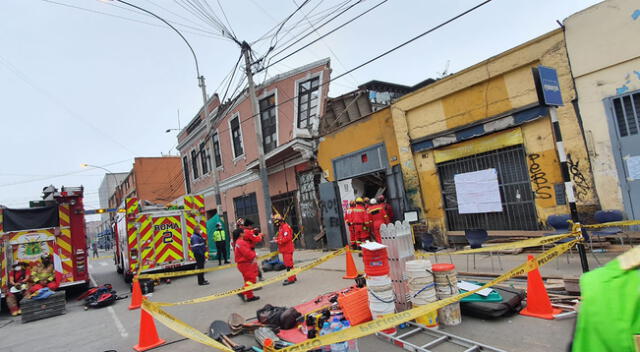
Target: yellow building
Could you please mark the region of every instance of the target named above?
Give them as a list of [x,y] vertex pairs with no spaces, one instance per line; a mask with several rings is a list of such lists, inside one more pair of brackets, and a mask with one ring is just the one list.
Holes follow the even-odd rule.
[[[558,108],[560,125],[575,187],[578,210],[584,216],[591,216],[598,206],[598,200],[594,191],[590,165],[577,113],[572,104],[575,94],[562,30],[558,29],[399,98],[391,106],[391,113],[406,192],[410,205],[420,210],[420,216],[433,232],[453,234],[466,229],[481,228],[497,234],[501,231],[511,234],[527,231],[543,230],[545,221],[550,214],[569,214],[548,108],[539,104],[531,68],[541,65],[556,68],[565,105]],[[497,178],[497,185],[485,178]],[[491,170],[488,175],[481,170]]]
[[[321,118],[320,132],[321,136],[317,151],[317,162],[322,171],[322,175],[325,182],[319,185],[321,204],[332,204],[336,199],[344,212],[349,202],[359,197],[373,198],[382,194],[393,208],[394,220],[402,220],[406,207],[403,180],[400,169],[396,137],[389,105],[391,100],[409,92],[415,88],[377,81],[373,81],[362,85],[357,90],[329,100],[325,115]],[[336,248],[346,243],[346,232],[343,221],[330,221],[339,218],[329,207],[320,205],[323,224],[330,248]],[[419,84],[428,84],[434,80],[427,80]],[[342,236],[342,241],[336,239]]]

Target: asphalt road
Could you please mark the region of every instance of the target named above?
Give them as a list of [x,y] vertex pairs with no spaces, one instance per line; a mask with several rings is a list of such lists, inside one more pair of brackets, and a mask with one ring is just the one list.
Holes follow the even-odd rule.
[[[73,295],[68,297],[67,311],[65,315],[22,324],[19,318],[9,317],[5,311],[0,314],[0,351],[13,352],[51,351],[77,352],[130,351],[138,341],[140,310],[128,310],[129,300],[122,300],[107,308],[84,310],[82,302],[76,301]],[[318,295],[343,288],[352,283],[341,279],[340,268],[344,268],[344,257],[339,257],[299,276],[299,282],[291,286],[274,284],[256,292],[263,299],[250,303],[244,303],[237,297],[228,297],[212,302],[172,307],[167,307],[167,311],[201,331],[206,331],[212,321],[218,319],[226,320],[233,311],[245,317],[254,317],[256,310],[268,303],[281,306],[293,306],[313,299]],[[445,331],[509,351],[523,352],[542,351],[565,351],[573,328],[574,320],[548,321],[515,315],[510,318],[488,321],[464,317],[462,325],[444,328]],[[229,269],[207,274],[207,278],[212,284],[208,286],[197,286],[195,277],[176,278],[170,285],[163,284],[156,287],[151,299],[170,302],[199,297],[235,288],[242,286],[242,280],[236,269]],[[116,272],[111,258],[105,257],[90,261],[92,277],[98,284],[111,283],[119,294],[129,294],[129,287]],[[168,343],[152,351],[192,352],[211,351],[209,347],[188,340],[156,322],[158,333]],[[380,340],[373,335],[359,340],[360,351],[400,351],[401,349]],[[307,261],[319,256],[320,252],[297,253],[297,260]],[[235,340],[243,344],[255,344],[251,337],[242,337]],[[460,350],[443,348],[433,350],[441,352]],[[218,264],[209,261],[207,267]],[[265,273],[268,278],[276,273]],[[361,261],[356,260],[357,265],[361,267]]]

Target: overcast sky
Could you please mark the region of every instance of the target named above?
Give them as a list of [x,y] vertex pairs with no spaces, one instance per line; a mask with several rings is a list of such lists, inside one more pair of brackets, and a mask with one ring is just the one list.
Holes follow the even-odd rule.
[[[129,171],[134,156],[157,156],[175,152],[176,132],[164,133],[168,129],[185,125],[202,105],[192,56],[178,36],[156,19],[108,1],[84,0],[1,0],[0,5],[0,92],[1,122],[0,203],[12,207],[25,207],[30,199],[37,199],[44,185],[85,185],[87,208],[98,208],[97,190],[104,173],[98,169],[82,169],[81,163],[99,165],[115,172]],[[486,6],[331,84],[330,95],[335,96],[353,89],[359,84],[375,79],[411,85],[430,77],[438,77],[444,70],[453,73],[558,27],[557,21],[600,1],[592,0],[495,0]],[[268,70],[269,76],[329,56],[335,76],[475,5],[481,1],[434,0],[412,1],[390,0],[333,34]],[[200,61],[200,70],[207,80],[209,95],[213,93],[231,71],[240,53],[237,44],[223,37],[213,20],[202,20],[185,0],[128,0],[168,19],[182,31],[192,45]],[[228,25],[216,0],[208,0],[209,8],[241,40],[253,43],[293,12],[304,0],[218,0],[228,20]],[[355,4],[357,0],[310,0],[280,31],[277,39],[267,38],[252,45],[259,56],[273,43],[276,47],[271,56],[312,23],[318,27],[332,11]],[[317,30],[322,34],[382,1],[363,0],[332,22]],[[317,33],[311,33],[300,45],[317,38]],[[282,57],[293,50],[295,46],[276,57]],[[259,74],[258,83],[264,79],[264,74]],[[207,0],[190,0],[204,4]]]

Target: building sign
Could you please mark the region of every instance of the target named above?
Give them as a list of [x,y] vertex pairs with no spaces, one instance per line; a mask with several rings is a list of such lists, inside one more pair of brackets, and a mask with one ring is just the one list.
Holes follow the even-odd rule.
[[553,68],[539,65],[533,69],[534,75],[534,79],[538,93],[540,102],[541,104],[551,106],[562,106],[563,102],[561,92],[557,71]]
[[458,205],[458,210],[460,214],[488,213],[491,212],[502,212],[502,206],[498,180],[497,175],[497,170],[494,168],[479,171],[457,174],[454,176],[454,180]]

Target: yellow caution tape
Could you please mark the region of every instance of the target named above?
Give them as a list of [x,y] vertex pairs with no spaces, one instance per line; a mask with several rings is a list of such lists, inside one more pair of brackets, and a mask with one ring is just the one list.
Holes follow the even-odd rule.
[[345,252],[345,248],[341,248],[322,257],[316,259],[308,264],[283,273],[267,280],[243,287],[215,294],[198,298],[173,303],[167,302],[154,302],[155,305],[160,306],[171,306],[191,304],[208,302],[222,298],[232,296],[247,291],[251,290],[284,280],[289,277],[311,269]]
[[[354,326],[350,328],[319,337],[279,350],[283,352],[306,351],[331,344],[359,338],[387,329],[394,327],[402,323],[409,321],[456,302],[481,290],[495,285],[516,276],[521,276],[528,272],[546,264],[568,250],[583,239],[578,239],[558,245],[536,256],[533,262],[527,261],[479,288],[423,306],[418,307],[398,313],[387,315],[372,321]],[[180,335],[214,348],[227,352],[229,349],[223,346],[219,346],[217,342],[159,308],[159,304],[145,300],[141,306],[155,318],[166,326]]]
[[[164,278],[177,277],[193,275],[227,269],[232,268],[238,265],[235,263],[220,266],[201,269],[188,270],[184,271],[170,272],[150,274],[144,274],[138,275],[138,279],[150,279],[154,280]],[[258,257],[255,259],[258,261],[278,255],[279,252],[275,251]]]
[[[448,254],[452,255],[480,253],[485,252],[492,252],[500,250],[523,248],[536,246],[553,243],[561,239],[573,236],[580,236],[579,232],[571,233],[548,236],[538,238],[534,238],[513,242],[495,245],[473,249],[450,252],[441,252],[441,254]],[[438,254],[431,252],[424,252],[416,252],[415,257],[428,257]]]
[[213,348],[226,352],[234,352],[233,350],[206,335],[177,318],[169,314],[145,298],[142,303],[142,308],[150,314],[157,320],[174,331],[183,336],[187,337],[192,340]]
[[635,226],[640,225],[640,220],[627,220],[623,221],[620,221],[604,223],[599,224],[585,225],[580,225],[583,227],[588,229],[592,229],[609,227],[630,226]]

